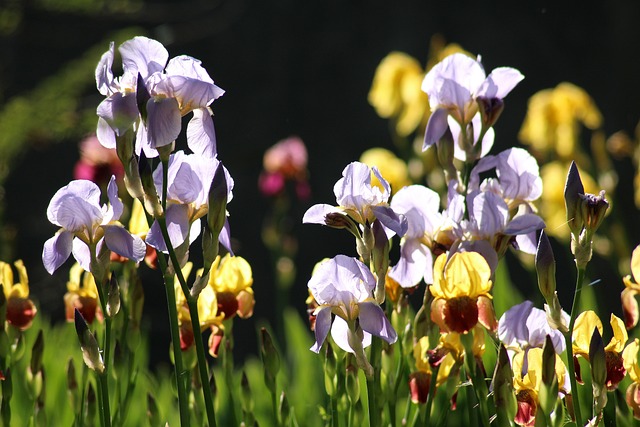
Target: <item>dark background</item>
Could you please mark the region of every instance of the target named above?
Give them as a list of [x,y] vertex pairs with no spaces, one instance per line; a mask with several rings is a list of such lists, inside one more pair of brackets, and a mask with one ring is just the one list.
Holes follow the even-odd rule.
[[[536,92],[567,80],[587,90],[603,113],[607,135],[622,129],[632,133],[640,117],[640,64],[640,2],[630,0],[571,4],[564,2],[491,2],[347,1],[223,1],[147,2],[130,12],[101,8],[90,12],[68,11],[46,5],[56,2],[20,2],[21,20],[16,30],[1,39],[0,89],[3,103],[28,90],[119,28],[139,26],[142,32],[165,43],[171,57],[183,53],[198,58],[226,94],[213,103],[219,155],[235,179],[234,201],[229,205],[232,232],[240,254],[253,265],[256,306],[253,320],[235,322],[237,352],[255,351],[254,322],[275,317],[273,280],[268,254],[259,237],[268,201],[260,195],[256,186],[265,149],[286,136],[297,134],[307,143],[312,201],[294,207],[293,216],[299,218],[311,203],[335,203],[332,188],[345,165],[358,158],[364,150],[375,145],[393,149],[387,121],[378,117],[366,98],[378,62],[392,50],[403,51],[426,63],[431,36],[438,34],[481,57],[487,71],[499,66],[515,66],[527,77],[506,99],[506,109],[498,124],[495,151],[518,144],[516,135],[525,116],[527,99]],[[46,219],[46,207],[53,193],[72,179],[72,166],[78,160],[77,139],[45,140],[30,142],[12,164],[4,183],[4,225],[15,233],[7,241],[16,257],[24,258],[31,280],[31,292],[40,303],[41,313],[58,321],[63,318],[63,301],[69,263],[51,277],[43,269],[40,259],[43,244],[56,230]],[[298,275],[290,301],[298,310],[303,311],[307,280],[315,261],[341,253],[354,254],[354,243],[345,233],[295,221],[294,232],[299,236]],[[145,272],[146,307],[152,339],[158,346],[153,362],[167,359],[168,339],[164,293],[159,275]],[[88,87],[81,103],[93,109],[102,98],[93,87]],[[620,182],[619,192],[632,191],[630,181]],[[632,227],[631,243],[640,240],[637,229]],[[628,209],[638,215],[629,202],[621,202],[620,209]],[[630,170],[630,161],[617,166]]]

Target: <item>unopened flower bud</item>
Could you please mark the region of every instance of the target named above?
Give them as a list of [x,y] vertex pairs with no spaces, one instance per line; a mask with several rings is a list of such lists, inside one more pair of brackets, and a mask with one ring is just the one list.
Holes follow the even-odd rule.
[[604,218],[609,205],[608,201],[605,198],[605,193],[603,189],[598,195],[588,194],[579,194],[582,203],[581,206],[581,216],[585,227],[588,231],[595,232],[601,224]]
[[162,163],[166,165],[169,160],[171,155],[175,148],[175,140],[170,143],[159,147],[156,147],[157,152],[158,150],[159,157]]
[[385,287],[386,275],[389,268],[389,253],[390,245],[383,226],[377,218],[373,224],[372,228],[374,239],[374,245],[371,253],[374,271],[377,277],[377,281],[374,293],[376,302],[380,304],[384,303],[385,297]]
[[128,129],[124,134],[120,136],[116,135],[116,153],[124,168],[126,169],[134,155],[134,133],[132,129]]
[[328,395],[331,396],[335,395],[337,388],[337,363],[334,352],[328,340],[325,344],[325,354],[324,371],[325,389]]
[[359,238],[360,234],[358,230],[358,226],[354,220],[346,214],[335,212],[331,212],[325,215],[325,225],[337,229],[345,229],[347,230],[356,237]]
[[564,195],[566,209],[567,221],[573,235],[579,235],[583,227],[583,223],[581,215],[581,200],[580,195],[584,195],[584,188],[575,162],[572,162],[569,169],[565,186]]
[[517,403],[515,396],[513,384],[513,373],[508,354],[504,344],[501,343],[499,348],[497,361],[493,377],[493,391],[497,414],[500,419],[512,420],[516,417]]
[[87,406],[85,422],[91,425],[95,424],[95,420],[97,412],[97,404],[96,400],[97,398],[95,390],[92,383],[89,381],[86,400],[86,408]]
[[268,389],[275,394],[276,377],[280,367],[280,358],[278,352],[273,343],[271,336],[265,328],[261,328],[261,345],[260,349],[264,367],[264,378]]
[[[160,218],[163,214],[163,209],[156,189],[150,164],[149,164],[148,160],[143,151],[140,153],[139,166],[139,174],[144,194],[144,203],[146,211],[155,218]],[[166,163],[161,166],[166,168]]]
[[207,286],[209,281],[210,271],[205,272],[207,273],[201,276],[197,276],[192,287],[190,291],[192,297],[197,298],[202,290]]
[[591,376],[594,404],[594,410],[597,415],[605,408],[607,401],[607,389],[606,385],[607,373],[607,366],[604,342],[603,341],[598,329],[594,327],[594,331],[590,341],[589,350],[589,361],[591,368]]
[[291,411],[291,408],[285,393],[283,390],[280,397],[279,407],[280,419],[283,425],[289,425],[289,419]]
[[75,308],[75,324],[76,330],[80,343],[85,364],[91,369],[100,374],[104,372],[105,367],[102,358],[98,344],[94,336],[90,330],[86,322],[78,310]]
[[34,343],[32,348],[30,366],[30,371],[34,374],[40,371],[42,367],[42,363],[44,347],[44,341],[43,332],[44,331],[40,330]]
[[106,308],[106,315],[112,318],[116,316],[120,309],[121,302],[120,297],[120,293],[118,283],[114,273],[109,280],[109,286],[107,295]]
[[477,97],[476,100],[478,104],[480,115],[481,113],[482,124],[485,129],[494,126],[501,114],[504,109],[504,103],[503,99],[497,98],[481,97]]
[[219,163],[214,175],[208,195],[208,208],[207,223],[214,239],[216,242],[226,220],[226,211],[228,191],[228,185],[224,168],[222,163]]
[[136,199],[140,199],[144,197],[144,189],[141,182],[138,159],[133,155],[127,162],[123,164],[125,172],[124,180],[127,190],[131,197]]
[[551,337],[547,335],[543,346],[542,361],[542,382],[539,393],[539,399],[540,405],[544,413],[549,414],[554,410],[558,399],[558,380],[556,372],[556,354]]
[[250,386],[248,378],[245,371],[243,369],[242,373],[240,385],[241,391],[241,403],[243,412],[253,413],[254,408],[254,403]]
[[139,72],[137,76],[136,97],[136,101],[143,123],[146,124],[147,118],[147,102],[152,98],[147,88],[144,79]]
[[556,266],[553,251],[548,236],[543,230],[540,235],[537,249],[535,257],[535,265],[538,278],[538,284],[541,292],[548,304],[550,304],[556,291]]
[[442,168],[445,172],[447,176],[447,180],[455,179],[456,175],[456,169],[454,163],[454,143],[453,136],[448,126],[444,134],[436,143],[436,151],[438,160]]
[[545,304],[544,307],[547,316],[547,320],[550,326],[554,329],[556,329],[563,333],[567,333],[569,329],[569,316],[565,313],[563,311],[557,296],[557,292],[555,292],[549,304]]

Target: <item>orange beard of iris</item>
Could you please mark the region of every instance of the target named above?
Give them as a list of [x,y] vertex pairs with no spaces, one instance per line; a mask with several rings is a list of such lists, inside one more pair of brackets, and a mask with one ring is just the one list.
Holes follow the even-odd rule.
[[478,322],[478,310],[477,301],[467,296],[463,296],[447,300],[443,311],[444,321],[449,330],[458,333],[465,333],[472,329]]

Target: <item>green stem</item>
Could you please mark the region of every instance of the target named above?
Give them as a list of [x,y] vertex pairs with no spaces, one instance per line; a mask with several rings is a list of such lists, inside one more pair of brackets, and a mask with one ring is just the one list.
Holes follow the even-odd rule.
[[180,340],[174,284],[174,279],[172,275],[167,274],[167,262],[162,253],[158,253],[158,260],[164,275],[165,288],[167,300],[169,315],[172,345],[174,358],[176,387],[178,392],[178,399],[180,414],[180,422],[183,427],[189,426],[189,418],[188,397],[182,377],[186,374],[184,367],[182,356],[182,351],[180,345]]
[[339,419],[338,406],[338,402],[334,391],[334,393],[331,397],[331,426],[334,427],[339,427]]
[[578,309],[579,302],[585,275],[585,268],[578,268],[577,271],[576,288],[572,305],[569,327],[568,331],[563,334],[565,339],[567,355],[567,368],[571,386],[571,393],[573,396],[573,405],[576,424],[580,426],[584,425],[580,406],[580,402],[573,360],[572,337]]
[[[480,411],[480,421],[484,427],[490,427],[489,421],[490,417],[487,405],[488,397],[488,390],[486,382],[478,368],[476,360],[473,351],[473,341],[474,339],[472,331],[465,334],[461,334],[461,340],[464,346],[465,350],[464,362],[466,370],[472,381],[474,391],[477,398],[478,407]],[[471,393],[467,393],[470,399],[472,399]]]
[[[233,365],[233,354],[232,352],[233,346],[231,322],[228,322],[225,334],[225,339],[226,341],[224,349],[224,355],[223,366],[228,392],[227,390],[229,403],[228,406],[230,410],[231,421],[230,425],[238,425],[235,409],[236,407],[234,396]],[[277,421],[277,404],[273,411]]]
[[[196,345],[197,356],[198,364],[197,362],[202,387],[208,422],[210,427],[216,427],[216,423],[212,392],[209,386],[210,381],[207,362],[203,342],[201,336],[195,336],[194,340]],[[187,296],[187,301],[191,317],[192,327],[194,331],[200,331],[200,327],[199,316],[197,308],[197,299],[190,296]]]
[[[189,308],[194,335],[198,335],[200,328],[197,306],[197,298],[193,298],[183,276],[177,256],[170,240],[166,223],[166,218],[163,216],[157,219],[160,226],[161,232],[169,253],[169,256]],[[211,389],[207,386],[209,382],[208,367],[201,336],[195,336],[194,340],[196,344],[197,360],[200,377],[203,387],[202,387],[209,426],[214,427],[216,426],[215,414]],[[163,180],[161,202],[163,213],[166,212],[168,177],[168,160],[162,160]],[[175,317],[177,324],[177,316],[174,289],[171,285],[171,292],[173,296],[173,304],[171,308],[176,312]],[[179,348],[179,335],[177,335],[178,341],[177,347]]]
[[381,359],[382,343],[380,338],[372,337],[371,351],[370,356],[370,362],[374,371],[372,378],[366,378],[369,410],[369,417],[370,427],[377,427],[381,425],[381,412],[378,406],[378,396],[380,392],[380,381]]
[[105,371],[101,374],[98,375],[98,379],[100,390],[101,403],[102,404],[98,405],[103,427],[111,427],[110,412],[109,401],[108,380],[107,371],[105,366]]
[[439,365],[431,369],[432,371],[430,381],[429,392],[426,404],[425,412],[424,425],[428,426],[430,422],[431,411],[436,391],[437,378],[439,369]]
[[[101,280],[94,275],[94,278],[98,292],[100,304],[105,317],[105,331],[103,347],[104,355],[104,371],[98,375],[98,379],[100,390],[100,403],[98,406],[102,425],[105,427],[110,427],[111,423],[111,419],[108,382],[110,367],[111,327],[112,320],[107,311],[106,306],[106,298],[104,288],[108,279]],[[95,246],[90,245],[90,254],[92,258],[92,264],[97,265],[98,262],[96,257]]]

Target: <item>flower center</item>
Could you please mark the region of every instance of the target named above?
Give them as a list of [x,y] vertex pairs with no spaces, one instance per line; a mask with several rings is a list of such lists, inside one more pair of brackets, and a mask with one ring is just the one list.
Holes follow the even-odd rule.
[[478,321],[478,308],[476,300],[466,296],[462,296],[447,300],[443,312],[445,325],[452,331],[459,333],[465,333],[474,327]]

